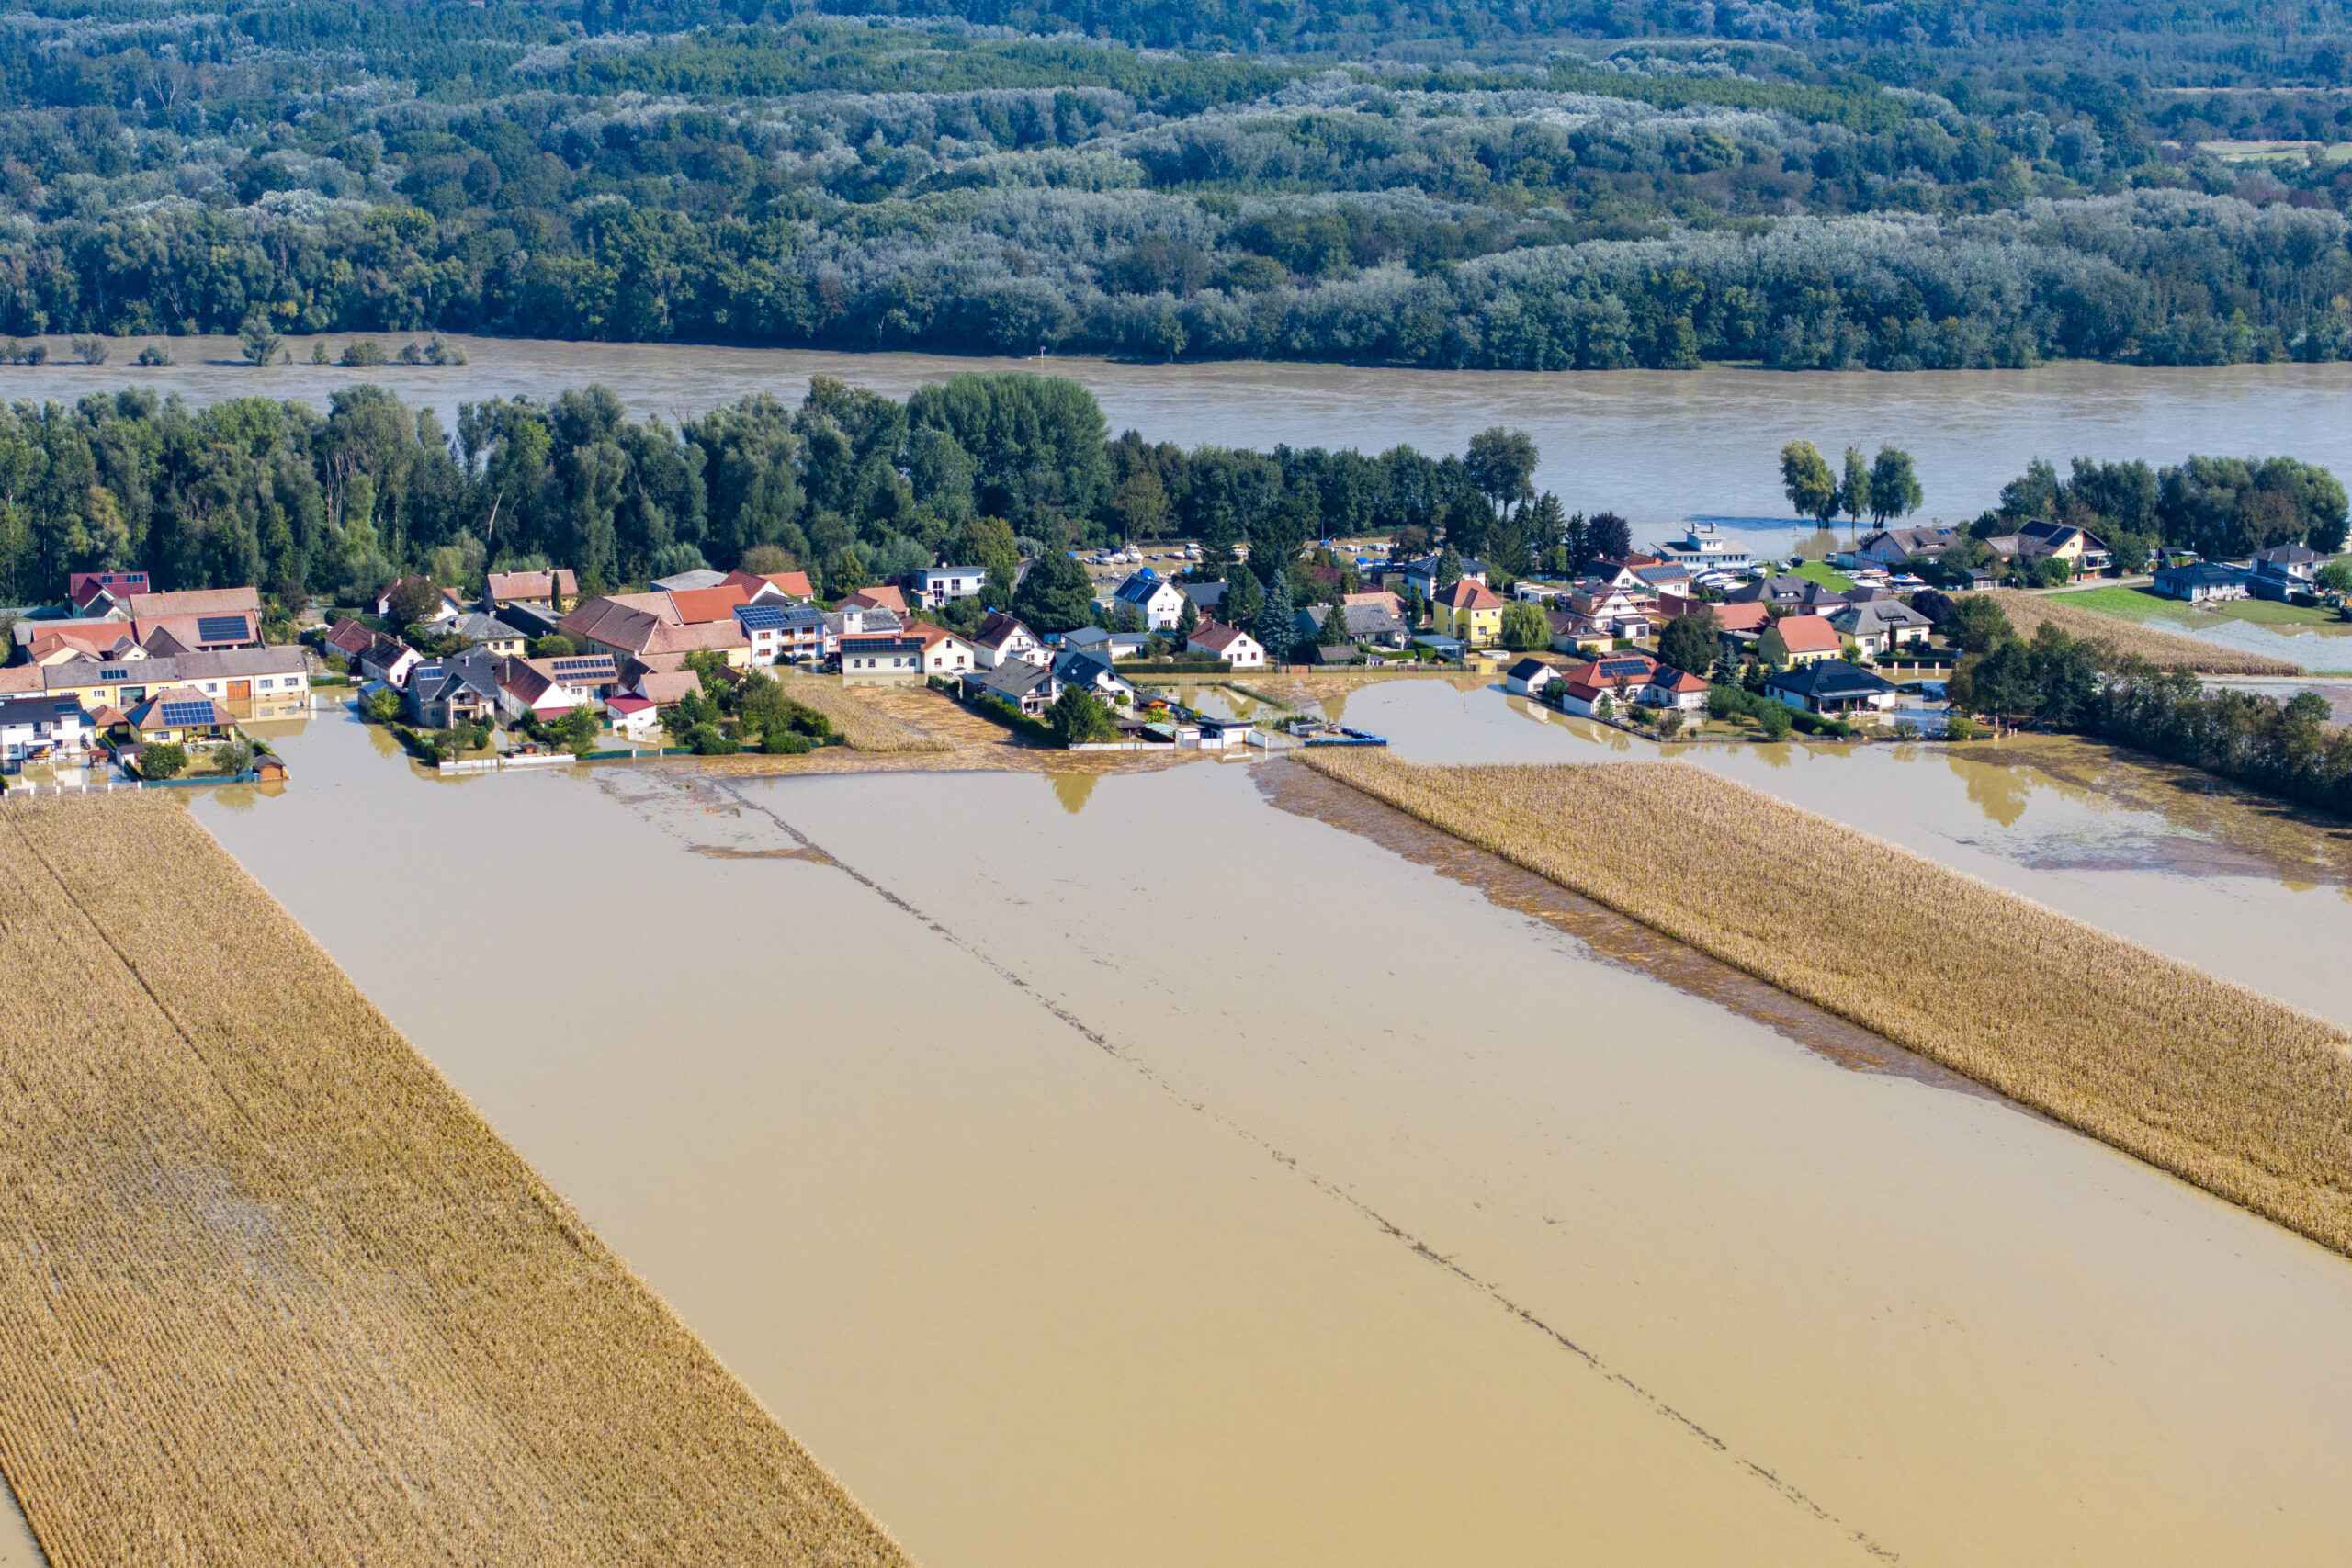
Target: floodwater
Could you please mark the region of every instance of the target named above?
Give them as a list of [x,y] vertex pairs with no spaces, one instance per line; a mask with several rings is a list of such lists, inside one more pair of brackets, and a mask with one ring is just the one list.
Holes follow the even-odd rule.
[[31,1534],[11,1490],[4,1479],[0,1479],[0,1568],[44,1568],[45,1560]]
[[[82,366],[62,339],[49,339],[50,364],[0,367],[0,397],[62,400],[138,383],[201,401],[257,392],[323,402],[332,389],[368,380],[438,409],[448,425],[459,401],[526,394],[543,399],[594,381],[611,386],[635,412],[675,421],[757,391],[796,401],[819,373],[899,396],[961,371],[1022,367],[1078,378],[1097,392],[1114,433],[1132,426],[1151,439],[1270,448],[1277,443],[1453,452],[1490,424],[1526,428],[1544,455],[1536,480],[1574,510],[1615,510],[1647,530],[1688,516],[1718,516],[1753,548],[1784,553],[1798,537],[1779,485],[1777,451],[1790,438],[1808,437],[1827,452],[1892,444],[1912,452],[1927,499],[1920,520],[1973,518],[2034,456],[2176,462],[2188,454],[2290,455],[2352,474],[2352,364],[2156,368],[2069,363],[2027,371],[1792,374],[1713,367],[1692,372],[1462,372],[1248,362],[1155,365],[1079,357],[1023,360],[458,337],[470,359],[464,367],[390,366],[363,369],[306,364],[313,339],[288,339],[296,364],[250,367],[234,338],[123,340],[105,367]],[[180,363],[149,369],[128,363],[146,342],[165,342]],[[389,351],[424,334],[375,334]],[[325,339],[336,354],[356,333]]]
[[[1853,1067],[1380,840],[1271,802],[1248,761],[1069,781],[1016,773],[713,780],[684,765],[424,782],[331,716],[280,741],[295,783],[277,799],[199,798],[195,809],[416,1043],[922,1562],[946,1565],[1776,1562],[2331,1563],[2352,1529],[2352,1263],[2037,1117],[1922,1076]],[[1353,694],[1350,720],[1373,725],[1393,687]]]
[[[2352,996],[2340,983],[2339,956],[2352,942],[2352,824],[2290,808],[2196,772],[2066,737],[2028,737],[1956,746],[1680,745],[1672,754],[2351,1027]],[[1397,682],[1371,686],[1350,696],[1349,723],[1387,736],[1401,756],[1425,762],[1578,762],[1659,757],[1657,744],[1506,694],[1498,686]],[[1987,933],[1986,976],[1998,974],[1997,934]],[[1835,900],[1835,868],[1825,871],[1823,896]]]

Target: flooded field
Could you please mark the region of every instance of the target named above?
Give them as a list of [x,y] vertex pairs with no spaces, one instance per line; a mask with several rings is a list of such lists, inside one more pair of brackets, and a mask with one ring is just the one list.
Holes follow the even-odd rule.
[[[0,367],[0,397],[69,401],[88,392],[141,384],[201,401],[254,393],[323,401],[332,390],[364,379],[438,409],[448,426],[459,401],[523,394],[543,399],[594,381],[610,385],[636,412],[673,421],[758,391],[797,401],[812,375],[829,375],[897,396],[963,370],[1022,367],[1080,378],[1100,397],[1114,434],[1132,425],[1152,440],[1270,447],[1277,443],[1458,452],[1475,433],[1497,423],[1526,428],[1543,450],[1536,484],[1556,491],[1571,509],[1613,509],[1645,528],[1695,514],[1720,517],[1754,548],[1783,551],[1797,537],[1777,475],[1779,446],[1800,435],[1830,449],[1892,443],[1913,452],[1927,500],[1920,520],[1973,518],[2034,456],[2176,462],[2188,454],[2289,454],[2352,474],[2352,425],[2342,418],[2352,365],[2280,365],[2187,369],[2064,363],[2032,371],[1790,374],[1715,367],[1693,372],[1460,372],[1238,362],[1156,365],[1080,358],[996,360],[929,355],[459,338],[471,361],[463,367],[308,365],[311,338],[288,339],[296,364],[251,367],[234,338],[166,340],[179,363],[157,369],[130,366],[141,339],[119,344],[108,365],[84,367],[54,338],[48,365]],[[378,335],[394,351],[409,333]],[[327,339],[337,352],[355,333]]]
[[[1010,773],[722,780],[684,766],[422,782],[338,715],[280,740],[296,782],[277,799],[221,790],[196,809],[408,1034],[921,1560],[933,1564],[1590,1562],[2326,1562],[2352,1535],[2352,1264],[1965,1086],[1849,1052],[1657,954],[1488,886],[1464,862],[1269,801],[1254,762],[1074,779]],[[1602,753],[1482,694],[1420,682],[1351,694],[1347,716],[1417,745]]]
[[[1672,753],[2350,1026],[2352,998],[2337,982],[2335,957],[2352,939],[2352,824],[2289,808],[2199,773],[2064,737],[2029,737],[1962,746],[1684,746]],[[1660,748],[1625,733],[1508,696],[1494,686],[1396,682],[1373,687],[1348,699],[1349,722],[1388,735],[1402,755],[1416,761],[1581,761],[1659,755]],[[1988,974],[1998,967],[1988,939]]]

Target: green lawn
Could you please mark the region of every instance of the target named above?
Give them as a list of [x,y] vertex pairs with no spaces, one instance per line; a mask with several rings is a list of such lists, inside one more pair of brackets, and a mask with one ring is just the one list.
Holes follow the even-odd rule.
[[2058,594],[2065,603],[2138,622],[2162,617],[2193,626],[2215,625],[2228,619],[2265,626],[2342,627],[2345,624],[2332,608],[2290,605],[2282,602],[2253,599],[2206,604],[2194,606],[2156,594],[2149,588],[2109,586]]
[[1809,561],[1794,570],[1793,575],[1808,579],[1834,591],[1844,592],[1856,586],[1851,579],[1838,572],[1823,561]]

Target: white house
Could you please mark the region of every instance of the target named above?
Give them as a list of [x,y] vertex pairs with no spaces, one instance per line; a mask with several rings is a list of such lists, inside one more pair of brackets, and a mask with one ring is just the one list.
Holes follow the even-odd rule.
[[1142,615],[1146,630],[1158,631],[1174,628],[1181,622],[1187,597],[1180,587],[1148,569],[1130,575],[1114,592],[1114,603],[1134,605]]
[[978,650],[970,641],[945,629],[924,622],[918,622],[909,629],[909,635],[920,638],[922,644],[922,669],[926,675],[956,676],[982,667]]
[[1639,700],[1646,705],[1690,714],[1704,711],[1709,704],[1710,683],[1698,675],[1661,664],[1655,667]]
[[434,589],[440,596],[437,606],[422,618],[421,624],[431,626],[456,619],[465,609],[463,599],[456,591],[432,583],[429,579],[413,575],[394,581],[378,598],[374,611],[379,617],[389,617],[392,613],[392,600],[402,589],[413,582],[421,582],[426,587]]
[[1529,658],[1515,663],[1507,673],[1505,685],[1511,694],[1538,698],[1559,675],[1558,669],[1544,660]]
[[653,738],[660,730],[660,720],[655,704],[645,696],[619,694],[606,698],[605,707],[608,723],[617,734],[634,742]]
[[1233,669],[1264,668],[1267,656],[1261,645],[1248,633],[1216,621],[1204,621],[1196,627],[1187,642],[1187,651],[1204,651],[1216,658],[1226,660]]
[[953,600],[977,596],[986,584],[986,569],[978,566],[941,566],[921,569],[912,573],[911,587],[919,602],[927,608],[937,608]]
[[94,734],[90,717],[75,698],[44,695],[29,695],[0,700],[0,760],[12,761],[88,748]]
[[970,641],[980,669],[994,669],[1009,662],[1024,662],[1043,669],[1050,665],[1051,656],[1033,632],[1016,618],[1003,612],[990,612],[981,622]]

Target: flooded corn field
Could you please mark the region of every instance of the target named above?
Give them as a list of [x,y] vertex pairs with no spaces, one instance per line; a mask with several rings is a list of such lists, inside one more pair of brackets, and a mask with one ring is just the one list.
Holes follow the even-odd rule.
[[[1276,759],[1064,778],[1021,773],[739,778],[680,764],[427,781],[340,714],[278,739],[296,782],[278,797],[215,791],[195,809],[403,1031],[918,1559],[935,1565],[1500,1562],[2326,1562],[2352,1535],[2352,1263],[1751,987],[1371,809],[1286,792]],[[2340,883],[2285,877],[2301,849],[2180,815],[2163,780],[2074,779],[2063,756],[1997,764],[1882,746],[1850,757],[1739,748],[1704,762],[2031,894],[2154,878],[2177,891],[2270,881],[2278,904],[2340,919]],[[1589,760],[1652,747],[1534,716],[1489,690],[1420,681],[1353,691],[1344,711],[1418,761]],[[2122,869],[2140,839],[2202,836],[2226,862]],[[2134,893],[2087,917],[2121,931],[2154,900]]]

